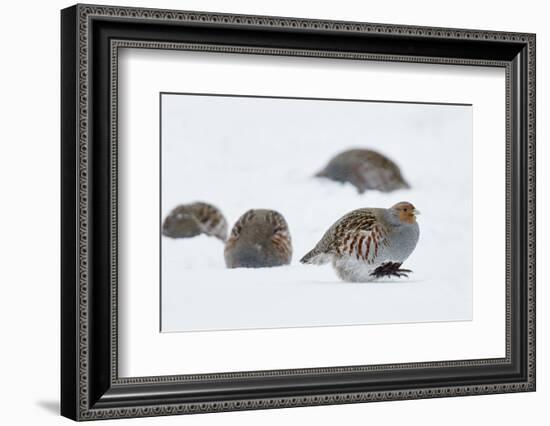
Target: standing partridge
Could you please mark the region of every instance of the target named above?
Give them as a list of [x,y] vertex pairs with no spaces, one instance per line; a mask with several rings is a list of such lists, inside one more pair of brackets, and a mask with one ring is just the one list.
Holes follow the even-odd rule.
[[364,149],[353,149],[342,152],[331,159],[324,169],[317,173],[315,176],[320,177],[324,177],[335,181],[344,183],[348,182],[355,186],[359,193],[361,194],[367,190],[377,190],[383,192],[388,192],[399,189],[409,188],[408,184],[403,178],[399,168],[393,161],[376,151]]
[[216,237],[224,241],[227,237],[227,222],[220,210],[213,205],[202,202],[190,203],[192,204],[180,205],[174,208],[165,219],[162,228],[162,235],[173,238],[188,238],[203,234]]
[[283,216],[276,211],[263,209],[252,209],[243,214],[235,224],[226,243],[224,253],[227,268],[236,268],[240,267],[255,268],[278,266],[289,264],[292,256],[291,238],[287,224]]
[[401,202],[388,209],[378,208],[364,208],[355,210],[345,215],[331,226],[314,248],[301,259],[301,263],[312,264],[322,264],[331,262],[337,274],[342,280],[352,282],[369,282],[381,277],[398,276],[405,276],[412,271],[400,268],[403,262],[408,258],[415,248],[419,238],[419,228],[416,217],[419,213],[410,202]]

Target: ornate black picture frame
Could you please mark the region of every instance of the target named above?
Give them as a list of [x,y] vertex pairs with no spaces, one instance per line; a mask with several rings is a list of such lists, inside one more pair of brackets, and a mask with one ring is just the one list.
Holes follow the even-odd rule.
[[[61,151],[62,228],[61,341],[61,414],[75,420],[84,420],[255,409],[529,391],[535,391],[535,34],[531,34],[284,18],[83,5],[77,5],[61,11],[62,88]],[[120,378],[118,374],[117,269],[117,54],[119,47],[190,50],[345,59],[502,67],[506,70],[506,230],[506,319],[506,356],[502,358],[402,364],[331,366],[325,368],[150,377]]]

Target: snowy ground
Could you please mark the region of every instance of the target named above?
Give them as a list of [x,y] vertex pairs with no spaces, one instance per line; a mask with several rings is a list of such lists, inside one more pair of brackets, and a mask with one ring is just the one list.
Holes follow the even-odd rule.
[[[177,204],[195,201],[211,202],[222,210],[231,226],[249,208],[271,208],[283,213],[289,225],[294,249],[293,263],[288,267],[225,270],[222,243],[215,238],[203,236],[179,240],[162,237],[162,331],[178,331],[340,325],[407,322],[471,320],[472,313],[472,109],[468,106],[432,105],[359,102],[343,102],[162,95],[162,218]],[[330,266],[304,266],[297,261],[315,244],[330,225],[345,213],[360,207],[388,207],[399,201],[411,201],[420,211],[420,242],[404,266],[415,271],[410,277],[365,284],[353,284],[340,282]],[[412,189],[385,194],[370,191],[360,196],[353,187],[311,177],[336,153],[352,147],[369,147],[387,155],[399,164]]]

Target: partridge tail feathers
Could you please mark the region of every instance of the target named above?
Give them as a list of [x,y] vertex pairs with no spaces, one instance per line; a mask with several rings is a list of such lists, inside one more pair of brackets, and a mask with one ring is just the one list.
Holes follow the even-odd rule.
[[304,255],[300,261],[301,263],[308,264],[312,264],[319,265],[324,264],[329,262],[331,258],[331,256],[325,253],[320,252],[317,248],[315,248],[309,252],[305,255]]

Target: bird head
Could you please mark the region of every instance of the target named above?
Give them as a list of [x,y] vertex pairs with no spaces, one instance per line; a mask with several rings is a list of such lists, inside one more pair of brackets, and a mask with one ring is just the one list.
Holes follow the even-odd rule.
[[413,224],[416,222],[416,218],[420,213],[414,206],[414,205],[409,202],[399,202],[390,208],[393,216],[402,224]]

